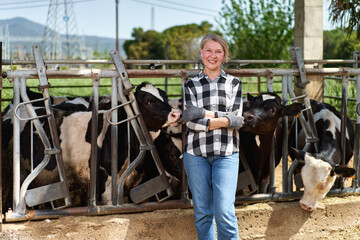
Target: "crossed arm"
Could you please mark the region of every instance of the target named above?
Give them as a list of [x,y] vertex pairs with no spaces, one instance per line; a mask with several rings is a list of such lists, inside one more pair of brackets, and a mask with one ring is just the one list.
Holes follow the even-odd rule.
[[220,128],[224,128],[228,127],[229,123],[229,119],[225,117],[217,118],[215,118],[215,112],[205,110],[205,118],[209,118],[210,119],[209,126],[209,130],[219,129]]

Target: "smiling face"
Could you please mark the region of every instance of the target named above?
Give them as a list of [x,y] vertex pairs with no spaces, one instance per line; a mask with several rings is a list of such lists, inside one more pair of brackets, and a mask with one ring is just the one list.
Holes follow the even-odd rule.
[[220,71],[221,64],[222,64],[225,58],[225,53],[223,48],[221,44],[218,42],[212,40],[208,40],[204,45],[202,49],[200,50],[201,56],[202,61],[204,65],[204,69],[205,73],[208,71],[212,72],[215,71]]

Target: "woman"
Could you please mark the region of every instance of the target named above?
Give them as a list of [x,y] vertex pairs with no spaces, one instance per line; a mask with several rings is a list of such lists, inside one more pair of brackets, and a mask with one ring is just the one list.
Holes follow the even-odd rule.
[[237,181],[239,161],[239,130],[244,122],[240,108],[242,104],[242,85],[240,80],[224,72],[221,68],[222,63],[228,61],[228,46],[225,40],[216,34],[210,33],[203,38],[200,44],[200,51],[204,69],[195,77],[186,81],[184,87],[184,93],[185,109],[182,116],[181,121],[186,124],[186,138],[184,148],[184,165],[188,180],[189,187],[192,195],[198,239],[216,239],[214,217],[217,227],[218,239],[238,239],[238,230],[234,204]]

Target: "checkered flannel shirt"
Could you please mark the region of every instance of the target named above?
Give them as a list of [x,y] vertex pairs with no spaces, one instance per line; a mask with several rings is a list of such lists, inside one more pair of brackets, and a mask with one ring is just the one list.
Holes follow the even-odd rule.
[[[184,98],[185,106],[187,105],[194,106],[215,112],[215,117],[223,117],[228,113],[239,109],[240,107],[242,95],[242,82],[237,78],[228,74],[221,70],[221,74],[213,81],[201,71],[199,73],[196,77],[186,80],[184,87]],[[239,151],[239,132],[230,128],[222,128],[213,130],[209,130],[209,118],[190,120],[186,125],[186,138],[184,148],[184,152],[188,153],[195,156],[211,157],[212,156],[227,156]]]

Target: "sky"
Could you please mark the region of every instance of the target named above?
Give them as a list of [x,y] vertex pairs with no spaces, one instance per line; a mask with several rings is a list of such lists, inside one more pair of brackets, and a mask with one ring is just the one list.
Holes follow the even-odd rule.
[[[207,21],[217,26],[216,19],[222,6],[222,0],[122,0],[118,0],[119,18],[119,38],[130,39],[133,28],[138,27],[142,27],[145,31],[152,29],[161,32],[166,29],[173,26],[194,23],[200,24],[203,21]],[[73,0],[75,16],[78,28],[79,34],[84,35],[91,35],[115,38],[116,34],[115,18],[116,0]],[[45,25],[47,17],[50,1],[55,4],[56,0],[0,0],[0,19],[8,19],[16,17],[23,17],[38,23]],[[331,30],[333,27],[328,20],[328,10],[329,0],[324,0],[324,7],[323,20],[324,30]],[[57,0],[62,3],[65,0]]]

